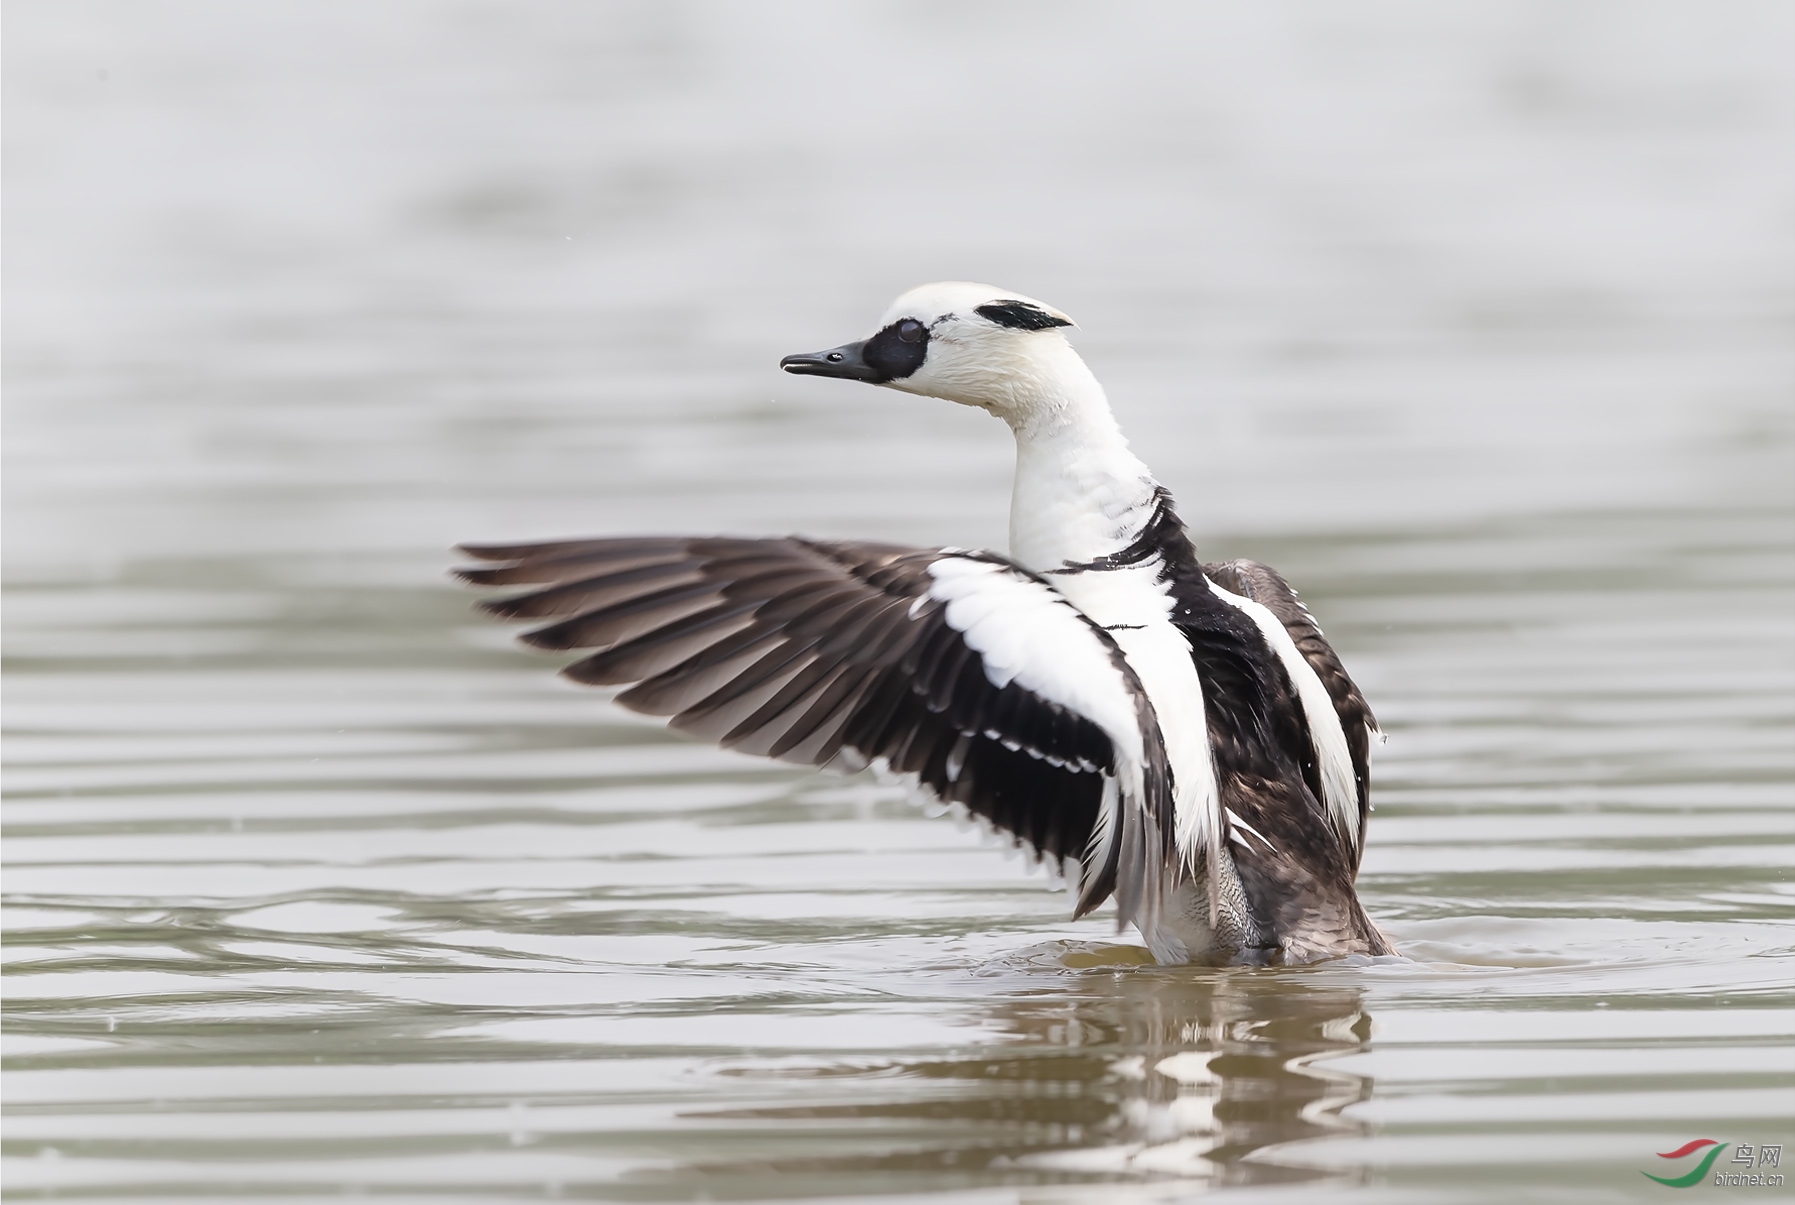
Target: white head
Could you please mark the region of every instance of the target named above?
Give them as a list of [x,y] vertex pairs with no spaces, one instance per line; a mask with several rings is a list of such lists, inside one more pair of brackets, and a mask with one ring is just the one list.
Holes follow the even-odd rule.
[[917,287],[897,298],[880,321],[880,329],[868,339],[820,352],[786,356],[780,364],[787,372],[858,380],[983,408],[1019,427],[1047,410],[1064,408],[1075,396],[1096,389],[1096,384],[1066,338],[1065,330],[1074,324],[1065,314],[1043,303],[994,286],[965,282],[938,282]]

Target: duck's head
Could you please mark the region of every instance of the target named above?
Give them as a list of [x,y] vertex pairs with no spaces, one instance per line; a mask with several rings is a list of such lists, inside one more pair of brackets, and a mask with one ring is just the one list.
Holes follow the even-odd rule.
[[912,289],[893,301],[872,337],[823,351],[785,356],[780,365],[786,372],[857,380],[983,408],[1014,422],[1048,398],[1062,394],[1066,376],[1088,377],[1088,372],[1072,350],[1063,330],[1074,325],[1061,311],[1012,291],[970,282],[937,282]]

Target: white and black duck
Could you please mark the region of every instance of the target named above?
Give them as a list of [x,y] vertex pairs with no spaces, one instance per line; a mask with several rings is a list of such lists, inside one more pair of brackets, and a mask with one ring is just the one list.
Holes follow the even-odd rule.
[[869,339],[781,361],[788,373],[846,378],[983,408],[1010,424],[1017,447],[1008,554],[807,538],[632,537],[464,547],[466,554],[493,565],[460,571],[469,583],[532,589],[481,605],[505,619],[552,621],[522,637],[536,647],[585,653],[562,672],[579,683],[626,687],[616,701],[728,748],[831,768],[885,767],[940,801],[961,806],[1065,869],[1081,917],[1112,896],[1160,962],[1291,962],[1392,951],[1354,894],[1369,807],[1368,749],[1380,738],[1370,709],[1305,607],[1278,573],[1251,560],[1202,565],[1167,492],[1126,445],[1100,385],[1065,336],[1071,320],[1048,305],[986,285],[946,281],[900,296]]

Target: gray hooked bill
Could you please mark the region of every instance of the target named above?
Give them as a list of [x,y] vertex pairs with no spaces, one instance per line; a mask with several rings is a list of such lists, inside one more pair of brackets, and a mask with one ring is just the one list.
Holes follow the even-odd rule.
[[780,361],[780,367],[787,372],[799,375],[816,375],[876,383],[889,379],[889,374],[882,372],[865,360],[866,341],[860,341],[817,352],[788,355]]

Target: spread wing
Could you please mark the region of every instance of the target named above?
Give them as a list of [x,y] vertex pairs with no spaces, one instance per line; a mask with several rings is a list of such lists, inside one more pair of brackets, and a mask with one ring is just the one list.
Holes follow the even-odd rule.
[[532,646],[585,653],[561,672],[579,683],[626,687],[616,701],[639,712],[670,717],[672,727],[735,749],[807,764],[855,769],[880,762],[942,801],[961,805],[1041,855],[1076,862],[1081,916],[1115,892],[1124,917],[1152,924],[1170,859],[1170,789],[1159,729],[1146,694],[1111,638],[1040,578],[993,554],[866,543],[775,539],[648,537],[463,547],[468,556],[493,564],[457,571],[476,586],[531,586],[528,592],[480,604],[504,619],[551,621],[522,636]]
[[[1344,821],[1342,803],[1350,804],[1349,817],[1357,823],[1346,833],[1351,865],[1356,870],[1361,854],[1370,802],[1369,752],[1372,739],[1381,735],[1370,707],[1309,612],[1287,581],[1270,567],[1247,559],[1201,566],[1205,576],[1223,591],[1261,607],[1277,620],[1326,697],[1305,697],[1299,675],[1292,674],[1312,735],[1313,756],[1305,761],[1304,772],[1317,779],[1310,784],[1317,798],[1328,801],[1330,813]],[[1327,748],[1334,734],[1316,713],[1328,707],[1337,719],[1343,747]],[[1335,770],[1333,783],[1328,781],[1330,768]]]

